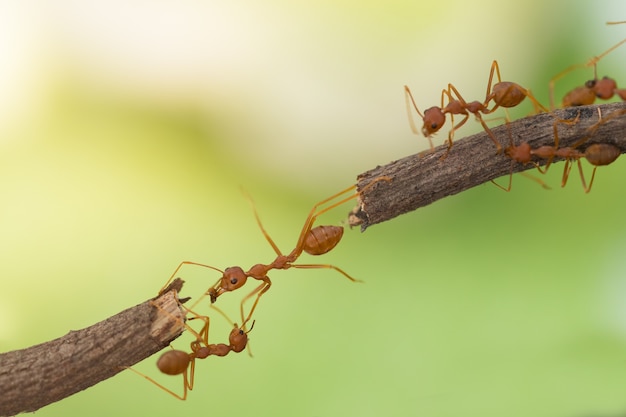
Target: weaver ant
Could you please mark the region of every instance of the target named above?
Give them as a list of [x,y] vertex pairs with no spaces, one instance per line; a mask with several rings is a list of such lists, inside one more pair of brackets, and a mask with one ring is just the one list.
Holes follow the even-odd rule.
[[[513,161],[524,164],[529,163],[533,163],[540,172],[546,173],[549,165],[555,157],[563,158],[566,162],[564,169],[561,185],[563,188],[566,184],[573,164],[573,160],[577,162],[583,188],[586,193],[590,192],[594,180],[597,167],[611,164],[620,156],[621,152],[619,148],[611,144],[597,143],[590,145],[583,153],[572,147],[555,148],[550,146],[543,146],[533,149],[526,141],[518,146],[509,146],[506,150],[507,156],[512,158],[509,184],[506,188],[492,181],[497,186],[507,192],[511,190],[513,170]],[[581,162],[582,157],[594,166],[590,182],[587,187]],[[544,159],[548,159],[548,162],[543,170],[536,162],[531,161],[532,155]]]
[[[616,81],[606,76],[598,80],[597,71],[597,64],[600,60],[626,42],[625,38],[599,55],[593,57],[583,64],[576,64],[567,68],[552,78],[549,83],[550,103],[551,108],[554,109],[554,86],[556,81],[575,69],[589,67],[593,66],[594,74],[594,78],[588,81],[582,86],[578,86],[566,94],[562,100],[562,107],[567,107],[587,105],[593,104],[597,98],[604,100],[611,99],[614,95],[618,95],[622,100],[626,100],[626,89],[618,89]],[[620,24],[625,22],[607,22],[607,24]]]
[[[566,162],[561,183],[562,188],[566,185],[574,160],[577,163],[583,187],[586,193],[590,192],[594,180],[597,167],[611,164],[620,156],[621,151],[616,145],[601,143],[594,143],[587,147],[584,152],[575,149],[589,139],[589,135],[580,140],[570,147],[558,147],[558,136],[555,123],[555,146],[541,146],[533,149],[528,142],[524,142],[517,146],[512,143],[505,149],[505,153],[511,160],[511,170],[509,176],[509,184],[507,188],[503,187],[492,180],[495,185],[507,192],[511,190],[514,162],[525,164],[531,163],[542,173],[546,173],[554,158],[563,158]],[[582,157],[594,166],[590,182],[587,187],[581,162]],[[588,132],[593,132],[603,123],[626,112],[626,110],[618,110],[587,129]],[[532,160],[533,156],[548,161],[543,169],[538,163]],[[573,121],[560,121],[567,123],[577,123],[578,117]]]
[[[434,106],[427,109],[422,114],[417,106],[410,90],[408,86],[404,85],[409,122],[411,129],[414,134],[418,134],[417,129],[411,115],[410,103],[423,121],[422,133],[429,141],[431,150],[434,149],[431,136],[442,128],[446,120],[446,114],[450,114],[452,127],[448,134],[448,148],[446,156],[452,146],[453,142],[454,132],[464,125],[468,119],[470,114],[474,114],[485,130],[490,136],[496,146],[500,147],[499,143],[480,115],[481,112],[485,114],[489,112],[483,103],[476,101],[467,103],[452,84],[448,84],[448,88],[443,90],[441,94],[441,107]],[[465,116],[458,124],[454,125],[454,114]],[[444,108],[444,100],[447,95],[448,103]]]
[[[192,308],[200,302],[204,296],[209,296],[212,303],[216,302],[217,298],[226,292],[233,291],[243,286],[249,277],[263,282],[242,300],[240,306],[243,328],[250,319],[257,305],[260,298],[271,286],[271,281],[267,274],[274,269],[287,269],[291,268],[310,269],[325,268],[335,270],[353,282],[358,281],[340,268],[329,264],[295,264],[297,260],[303,252],[313,255],[322,255],[333,249],[339,242],[343,235],[343,226],[312,226],[319,216],[344,203],[358,197],[362,192],[381,180],[390,181],[389,177],[384,176],[375,179],[358,193],[341,199],[322,209],[320,207],[357,188],[355,184],[315,204],[309,213],[300,233],[296,246],[289,254],[284,255],[266,231],[254,206],[252,205],[256,221],[264,236],[277,255],[274,261],[269,264],[257,264],[251,267],[247,272],[237,265],[227,268],[223,271],[212,266],[188,261],[182,262],[176,269],[164,287],[174,278],[182,266],[187,264],[205,267],[222,273],[222,277],[194,304]],[[248,315],[244,318],[244,303],[256,294],[257,297]]]
[[[411,115],[410,103],[423,121],[422,133],[429,140],[431,151],[434,147],[430,136],[439,131],[445,123],[446,114],[450,114],[453,125],[448,135],[448,149],[444,158],[451,147],[454,134],[468,120],[470,113],[474,115],[489,135],[496,147],[496,153],[500,153],[503,148],[483,119],[481,114],[490,114],[500,107],[509,108],[517,106],[527,97],[532,101],[536,111],[549,111],[538,102],[531,92],[514,82],[502,81],[498,63],[495,59],[492,64],[484,102],[474,101],[468,103],[453,85],[449,83],[447,89],[442,90],[441,99],[441,107],[432,107],[425,110],[423,114],[419,110],[408,86],[404,85],[406,103],[410,126],[413,133],[417,134],[417,129]],[[455,114],[466,116],[455,126],[453,118]],[[444,98],[448,97],[448,104],[444,107]],[[487,108],[493,99],[494,105],[491,109]],[[495,72],[498,82],[493,84]]]
[[[201,319],[204,323],[199,333],[186,324],[185,326],[196,338],[190,345],[191,352],[173,349],[162,354],[157,361],[157,366],[161,372],[167,375],[183,375],[183,394],[179,395],[148,376],[130,367],[127,368],[146,379],[173,396],[181,400],[186,400],[189,391],[193,390],[195,375],[195,363],[196,359],[204,359],[210,356],[217,356],[221,357],[225,356],[232,351],[236,353],[242,352],[246,348],[248,340],[248,333],[253,329],[254,325],[247,331],[244,330],[243,326],[239,327],[235,324],[229,335],[229,343],[208,344],[208,333],[210,320],[208,316],[202,316],[197,314],[181,305],[187,312],[195,315],[188,320]],[[222,315],[231,323],[230,319],[220,310],[214,307]]]

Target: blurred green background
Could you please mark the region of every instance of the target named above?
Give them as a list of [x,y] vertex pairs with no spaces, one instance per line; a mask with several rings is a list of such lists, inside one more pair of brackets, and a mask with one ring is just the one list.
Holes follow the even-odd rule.
[[[483,98],[492,59],[498,59],[503,78],[521,83],[547,104],[549,79],[570,64],[583,62],[626,37],[626,26],[605,26],[607,20],[626,20],[626,7],[622,1],[400,1],[378,2],[199,1],[155,2],[108,1],[10,2],[0,3],[0,228],[1,234],[0,351],[24,348],[92,324],[155,295],[180,261],[191,260],[222,267],[272,261],[274,253],[259,231],[240,187],[251,193],[267,230],[286,253],[292,248],[309,208],[316,202],[352,184],[358,173],[427,148],[427,141],[409,132],[402,86],[409,84],[421,109],[438,104],[441,89],[451,82],[468,98]],[[348,229],[339,248],[318,260],[304,255],[300,261],[333,263],[366,283],[353,284],[331,270],[273,271],[273,287],[261,301],[251,339],[254,359],[244,354],[198,362],[195,389],[183,404],[128,371],[38,412],[37,416],[181,415],[302,416],[552,416],[613,415],[626,409],[626,274],[623,178],[626,166],[621,162],[599,169],[592,193],[585,195],[575,173],[565,189],[559,188],[561,164],[544,179],[554,188],[549,192],[518,176],[509,194],[487,184],[361,232]],[[216,272],[184,268],[185,294],[196,297],[218,278]],[[625,84],[623,47],[602,61],[599,70]],[[180,392],[182,379],[158,374],[154,356],[136,367]],[[593,75],[583,69],[558,82],[557,97]],[[321,224],[340,224],[353,205],[347,204],[323,217]],[[223,296],[218,304],[234,316],[243,293]],[[225,341],[229,325],[214,319],[213,342]],[[479,125],[471,120],[456,138],[479,131]],[[524,102],[516,116],[528,114],[533,106]],[[182,337],[176,346],[186,349],[189,340]]]

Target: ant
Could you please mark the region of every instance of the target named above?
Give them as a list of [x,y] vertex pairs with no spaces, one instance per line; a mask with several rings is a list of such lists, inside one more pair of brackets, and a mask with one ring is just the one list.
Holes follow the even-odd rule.
[[[572,65],[561,72],[551,79],[549,84],[550,102],[551,109],[554,109],[554,86],[556,81],[577,68],[589,67],[593,66],[594,72],[594,78],[588,81],[582,86],[578,86],[566,94],[562,100],[562,107],[569,107],[587,105],[593,104],[597,98],[604,100],[611,99],[614,95],[618,95],[622,100],[626,100],[626,89],[618,89],[616,81],[606,76],[598,80],[597,71],[597,63],[607,55],[626,42],[625,38],[599,55],[591,58],[585,63]],[[626,22],[607,22],[608,25],[626,23]]]
[[[201,316],[188,309],[181,305],[187,312],[195,315],[188,320],[201,319],[204,323],[202,329],[198,333],[185,323],[185,327],[197,337],[190,345],[191,352],[173,349],[162,354],[157,361],[157,366],[161,372],[167,375],[183,375],[183,394],[179,395],[148,376],[130,367],[127,368],[146,379],[173,396],[181,400],[186,400],[189,391],[193,390],[195,375],[195,359],[204,359],[210,356],[217,356],[221,357],[225,356],[232,351],[236,353],[242,352],[246,348],[248,340],[248,334],[254,326],[254,321],[250,330],[245,331],[243,326],[239,327],[235,324],[229,335],[229,344],[220,343],[216,344],[208,344],[208,333],[210,320],[208,316]],[[220,310],[215,307],[213,307],[230,322],[230,319]]]
[[[262,295],[270,289],[272,283],[267,273],[274,269],[281,269],[285,270],[291,268],[310,269],[325,268],[335,270],[353,282],[359,282],[340,268],[329,264],[299,264],[295,263],[303,252],[313,255],[322,255],[333,249],[339,242],[343,235],[343,226],[312,226],[319,216],[338,206],[358,197],[365,190],[371,187],[380,180],[391,181],[389,177],[383,176],[375,179],[354,195],[342,198],[322,209],[320,207],[356,189],[355,184],[315,204],[309,213],[302,228],[295,247],[289,254],[284,255],[266,231],[253,204],[252,205],[257,224],[266,239],[277,255],[274,261],[269,264],[257,264],[251,267],[247,272],[237,265],[227,268],[223,271],[212,266],[188,261],[180,263],[164,287],[172,280],[182,266],[187,264],[205,267],[220,272],[223,276],[191,307],[194,308],[206,295],[210,297],[211,303],[215,303],[218,297],[227,292],[233,291],[243,286],[249,277],[263,282],[242,300],[240,306],[243,328],[250,319]],[[256,299],[246,318],[244,320],[244,303],[256,294]]]
[[[509,108],[517,106],[527,97],[532,101],[536,111],[548,111],[544,106],[540,104],[530,91],[516,83],[507,81],[502,82],[498,63],[495,59],[492,64],[484,102],[474,101],[468,103],[453,85],[449,83],[447,89],[442,90],[441,99],[441,107],[432,107],[425,110],[423,115],[419,110],[408,86],[404,85],[407,110],[410,126],[413,133],[417,134],[417,129],[411,115],[410,103],[423,121],[422,133],[429,141],[431,150],[435,149],[430,136],[439,131],[445,123],[446,114],[450,114],[453,126],[448,135],[448,149],[443,157],[445,157],[452,146],[452,141],[455,131],[465,124],[471,112],[479,121],[494,143],[499,154],[502,150],[502,146],[482,118],[481,114],[490,114],[500,107]],[[458,124],[454,125],[454,114],[465,116]],[[491,109],[487,108],[493,99],[494,105]],[[447,95],[448,103],[444,108],[444,100]],[[498,82],[494,84],[494,72],[497,77]]]
[[[480,113],[486,114],[488,111],[484,104],[477,101],[473,101],[468,104],[452,84],[448,84],[448,88],[443,90],[441,94],[441,107],[434,106],[427,109],[422,114],[416,104],[412,94],[408,86],[404,85],[407,112],[411,129],[414,134],[418,134],[417,129],[411,115],[410,103],[423,121],[422,133],[429,141],[431,152],[434,148],[431,137],[434,133],[438,132],[445,123],[446,119],[446,114],[450,114],[452,127],[448,134],[448,148],[446,156],[452,146],[455,131],[465,124],[469,117],[470,113],[475,115],[476,118],[490,136],[496,146],[500,147],[499,143],[480,115]],[[466,116],[456,125],[454,125],[454,114]],[[448,103],[444,108],[444,100],[447,95]]]
[[[542,173],[546,173],[554,158],[562,158],[566,160],[561,184],[562,188],[566,185],[574,160],[577,163],[583,187],[586,193],[590,192],[594,180],[597,167],[611,164],[620,156],[621,150],[616,146],[611,144],[597,143],[591,145],[582,152],[576,149],[592,136],[588,135],[570,147],[558,147],[558,135],[555,122],[554,128],[555,140],[555,146],[541,146],[533,149],[528,142],[524,142],[517,146],[512,143],[506,148],[505,153],[511,160],[511,168],[508,187],[506,188],[492,181],[497,186],[507,192],[511,190],[514,161],[525,165],[531,163]],[[585,179],[581,162],[582,157],[594,166],[591,179],[588,187]],[[586,131],[594,132],[600,125],[617,116],[626,113],[626,110],[618,110],[602,120],[600,113],[600,120]],[[541,159],[547,159],[547,163],[543,169],[531,158],[534,156]],[[579,115],[572,121],[560,121],[569,124],[577,123]]]
[[[611,164],[620,156],[621,151],[617,146],[610,144],[596,143],[591,145],[583,152],[579,151],[572,147],[555,148],[551,146],[543,146],[533,149],[526,141],[518,146],[512,145],[506,148],[505,152],[511,159],[511,169],[508,188],[506,188],[492,181],[497,186],[508,193],[511,189],[513,170],[513,163],[518,162],[524,164],[532,163],[542,173],[546,173],[549,165],[556,156],[566,160],[561,186],[563,187],[566,185],[574,160],[577,162],[583,188],[586,194],[590,192],[595,176],[597,167]],[[587,187],[581,162],[582,157],[594,166],[592,173],[591,179]],[[543,170],[536,162],[531,160],[532,155],[544,159],[548,159],[548,162]]]

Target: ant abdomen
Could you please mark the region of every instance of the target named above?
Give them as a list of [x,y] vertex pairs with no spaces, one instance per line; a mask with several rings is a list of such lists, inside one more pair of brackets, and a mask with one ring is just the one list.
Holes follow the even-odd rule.
[[161,355],[157,362],[157,366],[160,371],[165,374],[170,375],[177,375],[181,374],[186,371],[191,360],[190,355],[184,351],[178,350],[170,350]]
[[343,235],[344,229],[340,226],[328,226],[322,225],[314,228],[307,234],[304,243],[304,251],[311,255],[321,255],[326,253],[333,249],[340,241]]
[[595,166],[601,166],[608,165],[615,161],[621,154],[621,150],[617,147],[613,145],[609,144],[591,144],[585,151],[585,157],[589,163]]

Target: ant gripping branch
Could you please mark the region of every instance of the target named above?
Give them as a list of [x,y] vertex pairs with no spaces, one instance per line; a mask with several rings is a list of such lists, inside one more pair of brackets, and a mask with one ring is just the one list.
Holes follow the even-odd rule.
[[[452,147],[454,132],[466,123],[470,114],[473,114],[493,141],[498,154],[502,151],[502,147],[483,119],[481,114],[490,114],[500,107],[509,108],[518,106],[527,96],[532,101],[536,112],[548,110],[538,102],[531,92],[517,83],[501,80],[498,62],[494,59],[491,68],[484,102],[475,101],[467,102],[453,85],[449,83],[447,89],[442,90],[441,99],[441,107],[434,106],[427,109],[422,114],[416,104],[412,94],[408,86],[404,86],[408,117],[411,129],[414,134],[418,133],[411,114],[411,105],[423,120],[422,134],[429,140],[431,150],[435,149],[430,137],[442,128],[446,120],[446,114],[450,114],[451,120],[453,125],[448,135],[448,151],[444,154],[443,159]],[[464,117],[458,124],[454,125],[454,115],[463,115]],[[492,100],[494,105],[491,109],[487,108]],[[494,73],[497,77],[498,82],[494,84]],[[445,96],[448,100],[448,104],[444,106]],[[507,115],[506,120],[510,120]]]
[[[157,366],[160,371],[167,375],[183,375],[183,394],[179,395],[150,377],[130,367],[128,369],[143,377],[158,387],[175,397],[181,400],[186,400],[189,391],[193,390],[195,375],[195,363],[196,359],[205,359],[210,356],[225,356],[232,351],[238,353],[242,351],[246,348],[248,340],[248,333],[253,329],[254,325],[247,331],[235,324],[229,335],[229,343],[209,344],[208,339],[209,324],[210,320],[208,316],[202,316],[197,314],[181,305],[182,308],[194,315],[189,320],[199,319],[203,321],[203,325],[199,333],[186,324],[185,326],[196,338],[190,345],[191,352],[173,349],[162,354],[157,361]],[[214,308],[230,322],[233,323],[220,309]]]
[[[603,118],[587,129],[588,135],[570,147],[558,147],[558,141],[557,122],[570,124],[578,122],[578,116],[572,121],[558,120],[554,125],[555,145],[532,148],[529,143],[524,142],[517,146],[512,143],[506,148],[505,153],[511,160],[511,170],[509,176],[509,184],[506,188],[492,181],[497,186],[507,192],[511,190],[513,170],[513,164],[516,162],[524,164],[532,164],[542,173],[546,173],[555,158],[562,158],[566,160],[561,183],[563,188],[566,184],[575,160],[577,164],[582,184],[586,193],[590,192],[594,180],[597,167],[611,164],[620,156],[621,151],[616,145],[601,143],[590,144],[584,151],[580,151],[576,148],[588,141],[597,128],[611,119],[626,113],[626,110],[618,110]],[[594,166],[590,182],[587,186],[581,162],[583,158]],[[540,159],[548,160],[543,170],[540,165],[532,159],[533,156]]]
[[[222,276],[192,307],[196,306],[207,294],[213,304],[222,294],[241,288],[246,282],[249,277],[263,282],[258,287],[241,300],[240,309],[243,324],[242,329],[249,322],[261,296],[268,291],[272,284],[268,274],[270,270],[295,268],[306,269],[316,269],[323,268],[335,270],[353,282],[358,281],[340,268],[329,264],[299,264],[295,263],[303,252],[313,255],[322,255],[333,249],[339,242],[343,235],[343,227],[337,226],[312,226],[318,217],[336,207],[358,197],[360,193],[382,180],[391,181],[389,177],[384,176],[375,179],[356,194],[342,198],[324,208],[320,207],[356,189],[356,185],[351,186],[315,204],[309,213],[302,228],[294,249],[287,255],[283,254],[264,228],[253,204],[252,205],[257,223],[264,236],[276,254],[276,258],[269,264],[256,264],[246,271],[238,265],[227,268],[223,271],[212,266],[188,261],[182,262],[176,269],[164,287],[175,277],[182,266],[187,264],[201,266],[220,272]],[[245,316],[243,307],[245,302],[256,294],[256,299],[249,313]]]

